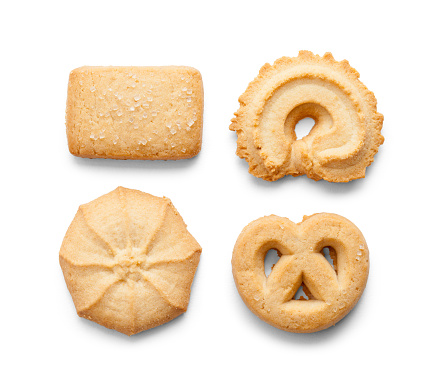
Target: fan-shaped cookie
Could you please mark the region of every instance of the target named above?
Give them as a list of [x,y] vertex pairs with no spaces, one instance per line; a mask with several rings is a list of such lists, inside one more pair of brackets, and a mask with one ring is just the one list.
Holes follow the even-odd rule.
[[[274,181],[286,175],[296,176],[305,174],[309,177],[316,180],[322,179],[334,182],[345,182],[365,176],[366,167],[370,165],[384,139],[381,133],[383,115],[377,112],[375,96],[359,80],[359,73],[345,60],[337,63],[329,52],[322,57],[315,55],[308,51],[301,51],[298,57],[292,58],[284,57],[277,60],[272,66],[267,64],[262,67],[257,77],[251,82],[243,95],[239,97],[240,107],[231,123],[230,129],[237,132],[237,155],[249,162],[249,173],[269,181]],[[307,117],[313,118],[316,123],[308,135],[301,139],[297,139],[294,130],[297,123]]]
[[[369,254],[366,242],[362,234],[356,226],[344,217],[335,214],[321,213],[306,217],[297,225],[288,219],[272,215],[255,220],[245,227],[238,238],[233,251],[232,266],[236,286],[244,302],[253,313],[271,325],[286,331],[304,333],[320,331],[333,325],[347,315],[361,297],[367,281],[369,266]],[[266,254],[271,249],[276,249],[282,255],[267,278],[265,273],[264,262]],[[309,300],[295,299],[296,293],[300,287],[307,287]],[[323,253],[324,248],[330,248],[330,255],[333,259],[334,265],[329,264]]]
[[186,311],[190,295],[191,284],[199,262],[201,247],[188,231],[183,220],[169,199],[157,197],[138,191],[120,187],[115,190],[85,205],[81,205],[65,236],[60,251],[60,263],[66,282],[79,316],[86,318],[104,326],[129,335],[166,323]]

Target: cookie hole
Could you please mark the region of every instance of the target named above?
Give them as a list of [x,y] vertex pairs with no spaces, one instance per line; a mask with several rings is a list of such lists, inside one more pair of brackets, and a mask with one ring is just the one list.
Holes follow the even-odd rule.
[[336,273],[337,274],[338,273],[337,262],[337,255],[336,251],[333,247],[329,246],[325,246],[321,251],[321,253],[329,263]]
[[266,254],[264,261],[265,275],[268,277],[276,263],[277,263],[281,255],[279,251],[275,249],[270,249]]
[[293,297],[293,300],[307,301],[308,300],[315,300],[314,296],[312,295],[307,286],[303,283],[300,286]]
[[310,117],[306,117],[306,118],[299,120],[296,125],[294,130],[296,135],[296,139],[301,139],[308,135],[316,123],[314,119]]

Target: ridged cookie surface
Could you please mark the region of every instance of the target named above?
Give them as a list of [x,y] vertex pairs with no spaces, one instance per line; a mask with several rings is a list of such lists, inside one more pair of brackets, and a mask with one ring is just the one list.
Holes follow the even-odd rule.
[[79,316],[86,318],[104,326],[129,335],[166,323],[186,311],[190,295],[190,290],[194,275],[199,262],[201,247],[188,231],[183,220],[169,199],[157,197],[138,191],[120,187],[115,190],[85,205],[81,205],[65,236],[60,251],[60,263],[66,282]]
[[182,159],[194,157],[201,150],[203,116],[203,86],[200,72],[193,68],[172,66],[162,67],[88,67],[77,68],[71,72],[69,79],[66,118],[66,127],[69,149],[73,155],[90,158],[139,159]]
[[[297,58],[282,57],[272,65],[267,64],[262,67],[257,77],[251,82],[243,95],[239,97],[240,106],[230,127],[238,135],[237,148],[237,155],[249,162],[249,173],[266,180],[273,181],[288,175],[296,176],[305,174],[309,177],[316,180],[322,179],[335,182],[345,182],[365,176],[366,167],[370,165],[383,140],[381,133],[383,115],[377,112],[375,96],[359,80],[359,74],[346,60],[337,63],[329,52],[322,57],[302,50]],[[316,123],[308,135],[298,140],[294,130],[297,123],[307,117],[313,118]]]

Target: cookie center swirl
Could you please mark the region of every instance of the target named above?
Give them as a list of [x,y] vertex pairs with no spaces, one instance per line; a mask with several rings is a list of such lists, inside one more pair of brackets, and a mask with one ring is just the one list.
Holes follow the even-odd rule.
[[331,128],[333,125],[333,120],[329,112],[325,108],[318,104],[312,103],[305,103],[295,107],[286,117],[284,125],[284,133],[289,142],[293,142],[297,140],[298,136],[295,131],[296,125],[302,120],[306,118],[310,118],[314,120],[315,124],[310,131],[304,138],[312,136],[323,128]]
[[[364,133],[364,126],[358,115],[358,107],[346,91],[333,83],[313,76],[303,78],[293,78],[275,89],[274,93],[267,99],[260,115],[257,131],[264,163],[269,170],[277,172],[281,169],[287,169],[294,172],[306,173],[311,164],[320,165],[332,160],[346,160],[358,152]],[[296,123],[309,116],[315,120],[315,125],[307,136],[301,139],[297,139],[294,130]],[[302,155],[310,155],[308,166],[304,166]]]
[[116,272],[122,280],[129,280],[137,281],[141,280],[142,276],[142,266],[146,260],[138,254],[128,250],[124,250],[115,257],[116,261],[116,265],[114,267],[114,272]]

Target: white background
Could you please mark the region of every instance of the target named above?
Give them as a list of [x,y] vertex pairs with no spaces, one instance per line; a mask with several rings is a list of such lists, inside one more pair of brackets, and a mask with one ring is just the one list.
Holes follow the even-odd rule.
[[[30,1],[1,3],[1,48],[1,211],[2,241],[0,294],[1,298],[1,387],[58,387],[214,387],[252,388],[271,387],[436,387],[440,386],[441,232],[440,176],[442,131],[441,116],[442,64],[439,1],[138,1]],[[171,198],[203,249],[187,313],[167,324],[129,338],[77,316],[58,263],[58,250],[77,208],[120,185]],[[236,135],[227,129],[238,106],[237,99],[263,64],[284,56],[295,56],[303,48],[321,55],[330,50],[337,60],[347,59],[361,73],[361,81],[377,95],[379,112],[385,115],[383,134],[386,138],[365,178],[343,185],[289,176],[271,184],[248,174],[246,163],[235,155]],[[256,318],[241,301],[232,279],[230,262],[233,246],[243,227],[256,218],[273,213],[299,222],[303,216],[322,211],[338,213],[353,221],[365,235],[370,251],[371,268],[367,288],[356,308],[336,326],[316,334],[292,334],[275,329]],[[64,127],[67,84],[70,70],[83,65],[192,65],[202,72],[205,94],[203,149],[195,159],[180,161],[135,161],[85,160],[69,155]]]

